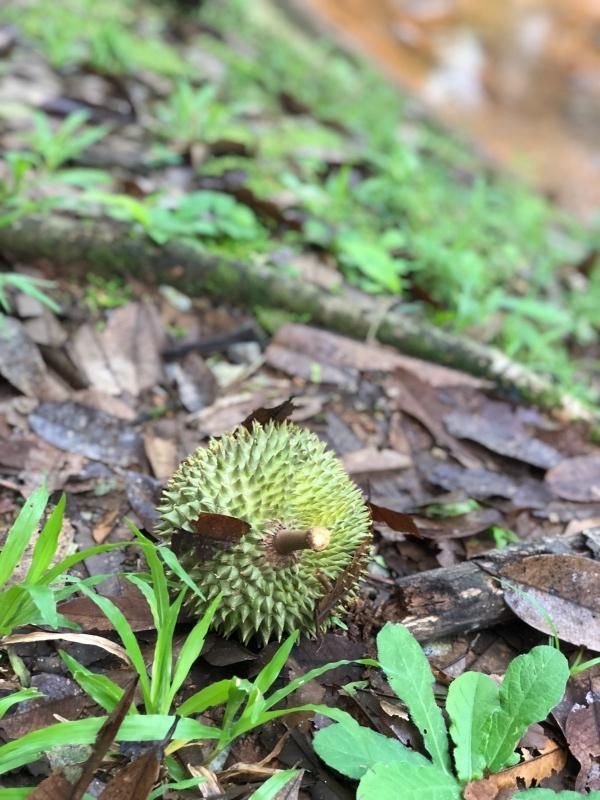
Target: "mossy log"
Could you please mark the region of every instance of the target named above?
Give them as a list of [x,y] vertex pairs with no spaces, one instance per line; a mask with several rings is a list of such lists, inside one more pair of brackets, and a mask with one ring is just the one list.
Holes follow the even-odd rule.
[[390,308],[389,299],[368,295],[346,284],[331,292],[294,274],[286,268],[271,266],[256,258],[242,262],[208,253],[190,245],[174,242],[158,246],[143,233],[116,222],[104,220],[84,220],[57,214],[42,217],[27,217],[0,229],[0,250],[6,258],[26,263],[47,262],[60,275],[81,277],[82,272],[130,276],[146,281],[170,284],[192,296],[211,296],[252,309],[256,306],[278,308],[331,330],[362,339],[374,333],[380,342],[394,346],[403,353],[465,371],[491,380],[508,395],[556,412],[566,418],[598,422],[599,417],[544,377],[513,361],[499,350],[440,329],[426,322],[404,314],[401,302]]

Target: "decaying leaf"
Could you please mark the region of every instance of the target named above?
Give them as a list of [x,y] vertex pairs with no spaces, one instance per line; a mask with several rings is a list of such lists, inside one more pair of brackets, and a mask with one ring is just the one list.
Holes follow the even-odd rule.
[[295,408],[292,396],[278,405],[271,408],[259,408],[252,412],[241,424],[241,426],[251,430],[253,421],[265,425],[269,422],[282,422],[291,416]]
[[212,559],[218,550],[228,550],[240,540],[251,528],[250,524],[244,520],[228,515],[204,512],[200,514],[193,524],[195,534],[182,530],[175,532],[171,538],[171,547],[177,556],[193,552],[195,558],[199,561]]
[[383,523],[394,530],[403,533],[420,536],[420,532],[411,515],[410,515],[370,502],[368,504],[372,516],[373,522]]
[[600,563],[580,555],[536,555],[505,565],[500,573],[507,582],[505,600],[514,613],[534,628],[548,634],[558,633],[559,639],[576,645],[584,645],[592,650],[600,651],[600,595],[597,590],[600,583]]
[[345,569],[339,576],[333,585],[320,600],[315,611],[315,626],[318,631],[324,621],[329,617],[331,613],[353,585],[355,585],[365,568],[371,545],[370,540],[365,539],[356,551],[351,561]]
[[548,752],[483,779],[469,783],[464,790],[464,800],[495,800],[502,790],[511,789],[518,790],[517,780],[524,782],[526,787],[530,787],[535,780],[536,783],[563,769],[566,763],[567,755],[565,751],[557,747]]
[[585,792],[600,789],[600,695],[590,692],[586,698],[587,705],[575,704],[567,716],[565,732],[570,751],[580,763],[581,768],[576,780],[575,788],[581,792]]
[[573,457],[562,461],[547,472],[545,479],[552,492],[563,499],[579,502],[595,502],[600,500],[600,455],[594,454]]

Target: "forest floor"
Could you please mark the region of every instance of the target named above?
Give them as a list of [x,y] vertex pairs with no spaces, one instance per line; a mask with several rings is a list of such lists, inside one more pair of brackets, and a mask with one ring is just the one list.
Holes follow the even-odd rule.
[[[501,677],[513,659],[556,632],[568,657],[592,658],[600,649],[600,610],[596,586],[600,548],[600,448],[591,440],[589,423],[532,406],[504,384],[402,353],[377,341],[378,325],[360,340],[311,325],[312,315],[253,298],[233,304],[223,283],[194,292],[181,285],[181,266],[173,260],[158,286],[150,267],[111,265],[110,241],[100,262],[82,252],[66,265],[43,244],[16,245],[23,224],[44,229],[59,218],[75,236],[101,221],[132,230],[132,255],[142,237],[158,248],[180,240],[202,257],[268,265],[334,296],[341,284],[390,304],[449,333],[500,348],[595,408],[599,281],[594,234],[515,181],[496,174],[462,142],[443,131],[361,64],[301,38],[284,18],[270,21],[208,2],[193,12],[122,3],[116,19],[82,0],[51,10],[49,3],[18,1],[0,12],[3,169],[0,245],[6,307],[0,345],[0,516],[7,530],[23,502],[45,480],[55,502],[63,491],[68,499],[59,552],[132,539],[126,520],[151,533],[162,486],[188,454],[238,425],[257,409],[277,407],[293,397],[292,420],[312,430],[334,451],[375,509],[375,546],[358,601],[335,628],[295,646],[283,673],[284,682],[327,662],[376,656],[375,637],[384,622],[403,622],[426,647],[439,695],[466,669]],[[170,790],[173,797],[245,797],[279,768],[300,767],[304,776],[280,798],[352,798],[354,787],[316,757],[310,739],[325,718],[306,712],[266,724],[233,742],[223,763],[206,766],[202,746],[185,748],[187,773],[211,779],[197,790]],[[518,748],[527,767],[481,789],[480,798],[506,797],[526,785],[599,790],[600,726],[593,716],[600,690],[600,668],[596,666],[571,677],[565,698],[548,719],[530,727]],[[98,706],[70,675],[54,641],[12,643],[0,662],[1,694],[30,685],[45,695],[16,705],[0,719],[0,736],[9,743],[58,720],[99,714]],[[320,676],[297,691],[292,705],[315,703],[341,708],[376,730],[418,747],[418,734],[375,669],[350,663]],[[117,603],[136,632],[146,663],[151,660],[157,636],[146,601],[120,574],[139,567],[139,550],[132,546],[86,557],[79,577],[109,576],[96,589]],[[254,679],[278,646],[244,645],[212,634],[183,688],[184,695],[231,676]],[[106,648],[62,639],[61,648],[94,672],[126,686],[134,672]],[[61,609],[84,632],[118,640],[99,608],[79,597]],[[3,788],[30,786],[51,773],[60,760],[48,756],[0,775]],[[134,753],[124,750],[95,776],[95,797]],[[20,275],[52,280],[40,299],[21,289]],[[572,723],[582,708],[590,712],[585,726]],[[219,724],[219,710],[202,715],[204,723]],[[551,626],[539,605],[551,609]]]

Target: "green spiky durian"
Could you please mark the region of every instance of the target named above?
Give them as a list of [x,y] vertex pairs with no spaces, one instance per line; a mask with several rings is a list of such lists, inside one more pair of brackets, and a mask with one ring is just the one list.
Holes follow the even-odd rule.
[[[264,642],[296,629],[308,634],[316,633],[316,609],[333,584],[350,596],[355,591],[357,558],[366,552],[371,533],[370,513],[357,486],[351,481],[339,461],[313,433],[290,423],[254,423],[251,430],[244,428],[210,441],[207,448],[200,448],[181,464],[164,489],[159,508],[161,519],[156,533],[169,537],[182,530],[193,534],[200,513],[214,513],[247,521],[249,529],[231,548],[211,553],[209,560],[193,560],[183,552],[179,558],[201,588],[206,601],[194,597],[195,609],[200,614],[219,592],[224,593],[213,624],[225,636],[237,631],[245,642],[255,634]],[[346,587],[348,566],[353,574]]]

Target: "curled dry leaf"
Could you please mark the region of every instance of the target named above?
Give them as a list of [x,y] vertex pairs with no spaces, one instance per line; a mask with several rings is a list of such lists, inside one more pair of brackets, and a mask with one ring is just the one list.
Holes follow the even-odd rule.
[[504,789],[512,789],[517,790],[517,780],[524,782],[526,787],[530,787],[534,780],[538,785],[541,780],[549,777],[554,773],[559,772],[564,768],[567,758],[566,752],[557,747],[541,755],[478,781],[474,781],[466,786],[463,794],[464,800],[495,800]]
[[80,633],[35,631],[30,633],[18,634],[13,634],[0,640],[0,646],[4,647],[15,644],[40,641],[61,640],[92,646],[99,647],[116,656],[129,666],[131,666],[131,661],[125,649],[116,643],[106,638],[90,634]]
[[565,728],[565,733],[570,751],[580,763],[581,768],[576,780],[575,788],[581,792],[600,789],[600,695],[589,692],[586,705],[575,704],[567,717]]
[[558,633],[560,639],[575,645],[584,645],[592,650],[600,651],[600,595],[597,590],[600,583],[600,563],[580,555],[534,555],[506,565],[502,569],[500,574],[507,581],[505,601],[516,615],[536,629],[548,634]]
[[178,557],[193,551],[196,560],[200,561],[209,560],[213,558],[217,550],[228,550],[240,540],[251,528],[250,524],[244,520],[223,514],[205,512],[200,514],[193,524],[195,533],[183,530],[173,533],[171,540],[171,548]]
[[579,502],[595,502],[600,500],[600,454],[592,454],[565,459],[547,472],[545,480],[553,493],[563,499]]
[[282,422],[289,418],[295,409],[292,396],[278,405],[271,408],[259,408],[252,412],[241,424],[241,426],[251,430],[253,421],[264,425],[270,422]]

